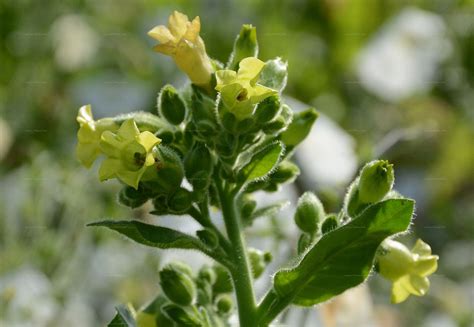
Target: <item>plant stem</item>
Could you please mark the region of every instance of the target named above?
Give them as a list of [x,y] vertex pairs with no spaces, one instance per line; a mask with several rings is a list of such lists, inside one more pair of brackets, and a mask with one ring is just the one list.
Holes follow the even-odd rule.
[[245,327],[257,327],[256,305],[249,262],[244,238],[242,225],[235,206],[235,194],[231,193],[228,188],[223,187],[220,180],[216,177],[215,181],[228,236],[232,245],[232,258],[234,262],[234,269],[230,270],[236,294],[239,316],[240,326]]

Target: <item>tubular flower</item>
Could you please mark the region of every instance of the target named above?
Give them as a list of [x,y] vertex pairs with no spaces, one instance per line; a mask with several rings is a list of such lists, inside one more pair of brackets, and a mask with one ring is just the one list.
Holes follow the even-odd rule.
[[379,273],[384,277],[393,282],[392,291],[392,303],[398,303],[405,301],[409,295],[424,296],[429,289],[430,283],[427,277],[436,271],[438,256],[432,255],[430,246],[419,238],[411,251],[402,244],[392,240],[387,240],[382,243],[382,251],[377,257],[379,268]]
[[79,110],[76,119],[80,126],[77,134],[78,138],[78,143],[76,149],[76,155],[81,164],[88,168],[92,165],[95,160],[100,153],[100,149],[99,144],[101,136],[104,131],[109,131],[114,132],[118,130],[119,126],[110,118],[105,118],[94,121],[90,105],[84,105]]
[[140,180],[147,167],[151,166],[156,162],[152,152],[154,146],[159,144],[162,141],[149,131],[140,132],[134,120],[130,118],[121,125],[116,134],[110,131],[105,131],[101,136],[100,145],[101,151],[108,157],[103,161],[99,171],[99,177],[101,181],[116,177],[128,185],[137,189]]
[[147,34],[161,43],[154,47],[155,51],[172,57],[179,68],[186,73],[192,82],[197,85],[206,88],[210,85],[213,69],[209,58],[206,52],[205,45],[202,39],[199,35],[200,29],[200,17],[195,17],[191,23],[187,16],[175,10],[169,18],[168,27],[161,25],[155,27]]
[[226,107],[238,117],[242,118],[251,114],[256,104],[268,97],[277,93],[277,91],[264,86],[257,83],[260,73],[264,67],[265,63],[254,57],[248,57],[239,62],[239,68],[237,72],[230,70],[220,70],[216,72],[216,76],[217,84],[215,89],[221,93],[222,100]]

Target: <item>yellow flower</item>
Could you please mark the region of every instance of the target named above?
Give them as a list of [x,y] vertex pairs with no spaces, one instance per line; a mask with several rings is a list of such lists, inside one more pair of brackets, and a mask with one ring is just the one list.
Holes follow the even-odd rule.
[[120,127],[110,118],[106,118],[95,121],[93,117],[90,105],[85,105],[80,108],[76,119],[80,126],[77,134],[78,138],[78,143],[76,149],[76,154],[79,160],[85,167],[89,168],[100,153],[100,149],[99,144],[101,135],[105,131],[116,131]]
[[169,18],[168,27],[161,25],[155,27],[147,34],[161,43],[154,47],[155,52],[156,51],[172,57],[180,69],[188,75],[192,83],[205,88],[209,87],[213,70],[209,57],[207,55],[204,43],[202,39],[199,35],[200,29],[200,21],[199,17],[195,17],[191,23],[187,16],[175,10]]
[[437,263],[439,256],[431,254],[431,247],[419,238],[411,251],[402,244],[392,240],[387,240],[382,243],[382,251],[377,257],[379,268],[379,273],[384,277],[392,281],[392,303],[398,303],[405,301],[409,295],[424,296],[428,290],[430,285],[428,276],[435,272],[437,268]]
[[266,63],[254,57],[249,57],[240,61],[238,72],[230,70],[220,70],[216,72],[216,79],[217,81],[216,90],[220,92],[222,100],[226,107],[239,118],[243,118],[252,114],[255,105],[271,95],[277,94],[277,91],[264,86],[257,83],[261,71]]
[[155,163],[155,159],[152,152],[153,148],[162,141],[149,131],[140,132],[134,120],[130,119],[124,122],[118,130],[116,134],[110,131],[103,132],[101,136],[100,146],[101,150],[107,157],[102,163],[99,172],[99,177],[101,181],[115,177],[120,179],[125,183],[137,189],[140,180],[146,169]]

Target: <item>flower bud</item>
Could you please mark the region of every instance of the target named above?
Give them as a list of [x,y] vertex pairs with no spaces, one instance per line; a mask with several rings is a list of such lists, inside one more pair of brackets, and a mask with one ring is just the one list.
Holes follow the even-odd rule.
[[298,240],[297,249],[298,254],[301,254],[309,247],[313,240],[313,236],[309,234],[303,232],[300,236]]
[[251,265],[253,276],[256,279],[260,277],[264,271],[268,263],[268,256],[265,256],[265,253],[257,249],[251,248],[249,248],[248,251],[249,260]]
[[337,216],[333,214],[327,215],[321,226],[321,231],[324,235],[325,234],[337,228],[338,227],[338,223]]
[[275,118],[279,111],[281,105],[279,97],[276,94],[267,98],[258,104],[254,115],[256,122],[262,124],[268,122]]
[[258,46],[256,28],[248,24],[244,24],[242,27],[240,32],[235,41],[233,51],[230,58],[227,68],[233,70],[237,70],[239,62],[243,59],[247,57],[258,57]]
[[205,280],[208,284],[212,285],[216,282],[217,276],[214,270],[210,267],[206,265],[200,269],[200,270],[198,274],[198,279],[203,280]]
[[165,146],[160,146],[155,148],[154,152],[156,160],[155,164],[146,171],[142,179],[147,182],[152,189],[165,194],[171,194],[179,188],[184,177],[184,172],[183,165],[180,158],[177,153],[170,148]]
[[190,276],[182,271],[181,267],[178,267],[173,264],[169,264],[163,268],[160,272],[160,284],[164,292],[168,299],[177,304],[183,305],[187,305],[191,304],[194,300],[196,296],[196,287],[193,281]]
[[376,160],[366,164],[361,171],[359,183],[359,200],[363,203],[373,203],[382,200],[391,189],[394,182],[394,176],[393,165],[384,160]]
[[199,142],[194,144],[193,148],[187,153],[184,159],[184,166],[186,177],[193,186],[194,191],[206,189],[210,182],[210,177],[212,173],[213,167],[213,158],[209,150],[205,144]]
[[295,147],[299,144],[306,138],[318,116],[318,114],[314,108],[310,108],[306,110],[296,113],[293,117],[293,119],[286,130],[281,134],[281,139],[289,151]]
[[163,117],[170,123],[174,125],[178,125],[184,120],[186,112],[186,108],[184,102],[179,95],[176,89],[171,85],[165,85],[162,89],[158,97],[158,110],[159,114]]
[[118,196],[118,200],[121,204],[131,208],[135,208],[139,207],[145,203],[148,199],[148,197],[141,189],[137,190],[132,187],[128,186],[126,186],[119,192]]
[[386,240],[382,243],[381,250],[381,254],[377,256],[378,268],[378,272],[384,277],[392,281],[394,281],[398,279],[407,273],[409,269],[413,262],[412,254],[410,252],[403,244],[396,241],[390,240]]
[[196,233],[198,237],[203,243],[209,247],[209,248],[214,249],[218,246],[219,242],[218,238],[216,234],[212,229],[206,228],[202,230],[198,230]]
[[168,200],[168,207],[170,211],[176,214],[179,214],[187,212],[187,210],[191,207],[192,203],[192,193],[187,190],[183,188],[179,188],[173,195],[172,194]]
[[222,294],[217,297],[216,302],[216,306],[218,313],[222,315],[226,315],[232,312],[233,308],[233,301],[231,296],[227,294]]
[[325,215],[323,206],[319,199],[311,192],[306,192],[299,198],[296,211],[294,218],[297,225],[301,230],[306,232],[310,234],[315,234],[318,229],[318,224],[322,219]]
[[220,265],[216,265],[213,267],[217,277],[215,282],[213,286],[213,293],[216,294],[227,293],[232,292],[233,288],[232,282],[229,273],[226,268]]
[[281,162],[276,170],[270,177],[270,181],[275,183],[278,184],[288,183],[294,181],[296,178],[300,173],[300,171],[297,165],[291,162],[291,161],[286,160],[282,162]]
[[176,304],[168,304],[161,307],[161,311],[170,319],[175,322],[178,326],[201,327],[203,326],[201,317],[198,310],[194,307],[183,307]]
[[262,129],[264,133],[269,135],[272,134],[277,134],[286,129],[289,124],[291,123],[293,116],[293,112],[291,108],[290,107],[286,105],[282,105],[281,110],[279,114],[275,119],[264,125]]
[[153,214],[160,215],[164,215],[169,213],[169,210],[167,202],[167,196],[163,194],[161,194],[153,199],[152,201],[154,209],[151,213]]

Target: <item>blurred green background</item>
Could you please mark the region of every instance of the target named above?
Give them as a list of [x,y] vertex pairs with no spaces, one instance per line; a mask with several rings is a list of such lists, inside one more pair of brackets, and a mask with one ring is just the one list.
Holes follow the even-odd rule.
[[[417,200],[417,214],[412,233],[404,238],[409,244],[418,236],[432,245],[433,252],[441,256],[439,269],[432,279],[430,294],[423,298],[412,298],[397,307],[389,303],[389,286],[376,276],[369,283],[376,326],[472,326],[474,299],[474,109],[474,1],[470,0],[308,0],[172,1],[154,0],[48,1],[2,0],[0,4],[0,300],[0,324],[6,326],[101,326],[112,316],[114,304],[130,301],[139,307],[157,291],[157,271],[161,254],[126,242],[119,237],[84,227],[86,223],[103,217],[144,218],[145,210],[130,211],[114,203],[118,183],[99,184],[94,169],[88,171],[79,166],[74,156],[77,109],[84,104],[92,104],[95,115],[101,117],[134,110],[154,111],[157,92],[166,82],[182,86],[187,80],[170,59],[150,50],[154,42],[145,33],[154,26],[166,23],[168,15],[176,9],[192,17],[201,16],[203,38],[210,56],[225,63],[241,25],[246,22],[257,26],[261,60],[279,56],[289,61],[289,76],[286,94],[316,108],[326,117],[341,127],[354,142],[354,161],[358,165],[377,157],[389,159],[396,167],[396,187],[400,192]],[[332,210],[338,208],[347,183],[322,183],[308,186],[300,180],[298,188],[314,188]]]

